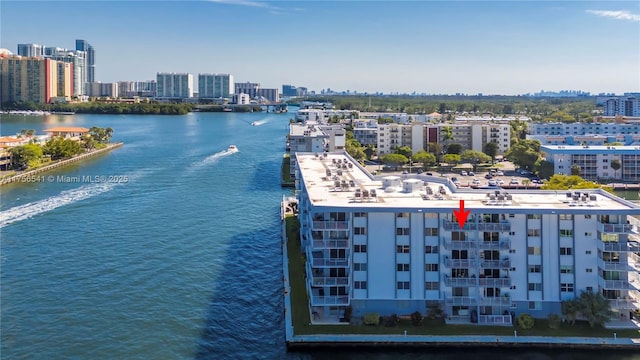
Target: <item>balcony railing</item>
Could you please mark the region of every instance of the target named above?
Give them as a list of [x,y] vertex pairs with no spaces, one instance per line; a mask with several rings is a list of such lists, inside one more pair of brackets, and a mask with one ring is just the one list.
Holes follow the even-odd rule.
[[629,281],[625,280],[605,280],[601,278],[599,278],[599,285],[603,288],[609,290],[638,290],[630,284]]
[[598,244],[598,248],[603,251],[610,252],[623,252],[640,251],[640,249],[632,247],[630,247],[629,243],[623,242],[607,242],[599,241]]
[[462,241],[453,241],[449,239],[450,240],[445,240],[444,247],[448,250],[455,250],[476,249],[477,247],[477,242],[468,240]]
[[483,223],[467,222],[461,230],[458,223],[453,221],[444,219],[443,224],[444,229],[448,231],[457,230],[469,231],[473,230],[484,231],[505,232],[511,230],[511,225],[509,222],[491,223]]
[[329,296],[311,295],[311,306],[319,306],[340,305],[349,305],[349,296]]
[[478,318],[478,324],[497,325],[512,325],[512,319],[511,315],[479,315]]
[[325,257],[322,252],[311,251],[307,247],[307,261],[312,265],[310,266],[314,268],[329,267],[349,267],[349,258],[339,258]]
[[479,286],[500,287],[510,287],[511,283],[510,278],[479,278]]
[[508,297],[503,297],[505,296],[501,297],[485,297],[480,299],[480,303],[481,305],[490,306],[510,306],[511,304],[511,299]]
[[637,301],[631,298],[627,298],[629,299],[609,299],[609,303],[612,309],[635,309],[639,307],[639,305]]
[[349,222],[347,221],[322,220],[314,220],[312,224],[313,224],[313,230],[348,230],[349,226]]
[[449,287],[463,287],[476,286],[477,284],[477,279],[474,277],[453,277],[445,276],[445,285]]
[[312,280],[312,286],[316,287],[329,286],[337,286],[339,285],[344,286],[348,286],[349,284],[349,277],[313,277]]
[[312,244],[314,249],[330,249],[334,248],[339,249],[344,249],[349,248],[349,243],[348,239],[334,239],[318,240],[314,239]]
[[624,262],[606,261],[601,258],[598,258],[598,265],[602,270],[613,271],[636,271],[635,269],[631,267],[629,263]]
[[501,260],[484,260],[480,262],[480,266],[484,268],[497,269],[507,269],[511,267],[510,260],[508,259],[505,259]]
[[479,244],[479,248],[485,250],[508,250],[511,248],[511,244],[510,239],[503,239],[498,242],[499,241],[480,241]]
[[452,259],[446,258],[444,264],[445,262],[445,267],[450,268],[474,268],[476,267],[478,263],[477,259]]
[[635,225],[629,224],[608,224],[598,223],[597,226],[598,226],[597,230],[601,232],[612,233],[623,233],[627,234],[636,233],[634,226]]
[[477,305],[477,298],[473,297],[458,296],[454,296],[452,297],[448,297],[446,300],[446,304],[456,306],[473,306]]

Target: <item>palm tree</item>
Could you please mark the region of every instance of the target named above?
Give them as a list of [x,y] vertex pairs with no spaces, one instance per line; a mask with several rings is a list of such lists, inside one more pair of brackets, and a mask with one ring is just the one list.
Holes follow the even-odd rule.
[[603,326],[608,321],[609,321],[612,314],[608,300],[599,292],[587,291],[582,291],[577,301],[580,309],[580,313],[586,318],[591,327],[598,326]]
[[526,188],[528,188],[528,185],[532,182],[528,179],[524,179],[523,178],[522,183],[525,187]]
[[446,126],[441,128],[443,141],[444,145],[444,149],[446,152],[446,149],[450,142],[454,140],[453,130],[450,126]]

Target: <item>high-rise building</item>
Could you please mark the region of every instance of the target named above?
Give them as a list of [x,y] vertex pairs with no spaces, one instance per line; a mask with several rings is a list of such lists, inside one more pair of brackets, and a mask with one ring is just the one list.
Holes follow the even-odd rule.
[[87,89],[86,91],[87,82],[86,53],[83,51],[62,49],[58,48],[49,48],[48,54],[46,57],[57,61],[61,61],[73,64],[73,68],[74,82],[73,87],[74,89],[73,94],[74,96],[87,95]]
[[230,98],[234,93],[234,80],[232,75],[228,74],[203,74],[198,74],[198,98]]
[[0,58],[0,102],[23,101],[42,103],[48,103],[53,101],[70,100],[73,90],[73,65],[68,63],[60,62],[46,58],[14,56]]
[[260,85],[261,84],[257,83],[245,82],[247,83],[235,83],[234,88],[235,86],[234,93],[236,94],[243,93],[249,95],[251,98],[255,98],[257,95],[258,89],[260,89]]
[[110,83],[94,82],[92,83],[87,83],[87,95],[93,97],[99,97],[118,98],[119,96],[118,90],[119,90],[117,83]]
[[33,44],[18,44],[18,50],[17,55],[29,57],[42,57],[44,54],[44,47],[43,45]]
[[267,88],[261,88],[257,90],[256,95],[258,97],[262,97],[271,102],[275,103],[279,102],[280,97],[279,93],[279,89],[275,88],[271,89]]
[[192,98],[194,93],[193,84],[193,75],[188,73],[157,73],[157,87],[156,96],[157,98],[172,99],[181,99]]
[[92,45],[85,40],[76,40],[76,50],[86,52],[86,70],[87,68],[86,82],[92,83],[96,81],[95,76],[95,50]]
[[614,97],[609,98],[604,101],[604,107],[603,116],[616,116],[620,115],[623,116],[640,117],[640,93],[626,93],[622,96]]

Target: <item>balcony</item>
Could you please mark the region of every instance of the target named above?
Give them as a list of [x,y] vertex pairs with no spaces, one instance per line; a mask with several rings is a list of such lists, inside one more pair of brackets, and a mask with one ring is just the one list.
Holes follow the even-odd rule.
[[449,239],[446,239],[444,245],[445,249],[450,250],[459,250],[476,249],[477,247],[477,242],[468,240],[462,241],[453,241]]
[[343,305],[349,305],[349,296],[344,295],[336,296],[323,296],[314,294],[310,296],[311,306],[320,306]]
[[491,223],[483,223],[467,222],[463,228],[460,228],[458,223],[453,221],[444,219],[443,224],[444,229],[448,231],[460,231],[458,230],[467,231],[477,230],[481,231],[507,232],[511,230],[511,225],[509,222]]
[[610,271],[625,271],[623,272],[632,271],[637,271],[630,264],[626,262],[614,261],[606,261],[601,258],[598,258],[598,267],[603,270]]
[[507,269],[511,267],[510,260],[511,259],[505,259],[501,260],[482,260],[479,265],[483,268],[492,269]]
[[476,267],[478,263],[477,259],[474,258],[470,259],[450,259],[446,256],[444,261],[445,267],[450,268],[474,268]]
[[474,277],[454,277],[446,276],[445,274],[445,286],[452,287],[463,287],[476,286],[477,284],[477,279]]
[[446,298],[446,303],[447,305],[460,306],[476,306],[477,304],[477,298],[473,297],[463,296],[454,296]]
[[339,258],[325,257],[323,251],[311,251],[307,248],[307,260],[310,264],[312,268],[335,267],[349,267],[349,258]]
[[597,223],[597,229],[599,232],[612,233],[616,233],[633,234],[638,232],[636,230],[633,224],[611,224]]
[[631,252],[640,251],[640,249],[636,247],[632,247],[632,243],[620,242],[607,242],[599,241],[598,246],[599,250],[607,252]]
[[505,326],[512,326],[512,319],[511,315],[478,315],[478,323],[486,325]]
[[349,277],[312,277],[312,285],[313,287],[336,286],[340,285],[341,286],[347,286],[350,284]]
[[349,243],[348,239],[330,239],[322,240],[314,238],[312,245],[314,249],[345,249],[349,248]]
[[612,309],[623,309],[627,310],[634,309],[638,308],[640,305],[636,300],[630,297],[625,297],[627,298],[615,299],[610,299],[608,300],[610,305]]
[[605,280],[601,278],[599,278],[599,286],[604,289],[611,290],[637,290],[629,281],[625,280]]
[[504,239],[499,241],[483,241],[479,242],[479,248],[483,250],[508,250],[511,248],[511,244],[510,239]]
[[510,297],[504,296],[500,297],[484,297],[480,299],[480,305],[489,306],[509,306],[511,305],[511,301]]
[[313,220],[312,225],[312,230],[349,230],[349,221],[322,220]]
[[503,288],[512,286],[511,285],[511,283],[510,278],[479,278],[479,285],[485,287],[499,287]]

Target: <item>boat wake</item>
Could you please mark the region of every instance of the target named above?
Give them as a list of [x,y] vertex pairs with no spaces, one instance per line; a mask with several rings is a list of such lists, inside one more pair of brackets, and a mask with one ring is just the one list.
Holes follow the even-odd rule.
[[238,150],[232,150],[228,149],[208,156],[202,160],[195,163],[190,166],[190,169],[195,169],[214,164],[220,160],[221,158],[226,157],[238,152]]
[[251,123],[251,125],[256,126],[260,126],[265,124],[269,121],[267,120],[259,120],[261,121],[256,121]]
[[10,224],[21,221],[66,205],[72,204],[101,194],[111,190],[118,184],[114,183],[101,183],[99,184],[86,185],[76,189],[63,191],[58,195],[30,203],[14,207],[4,211],[0,212],[0,229]]

